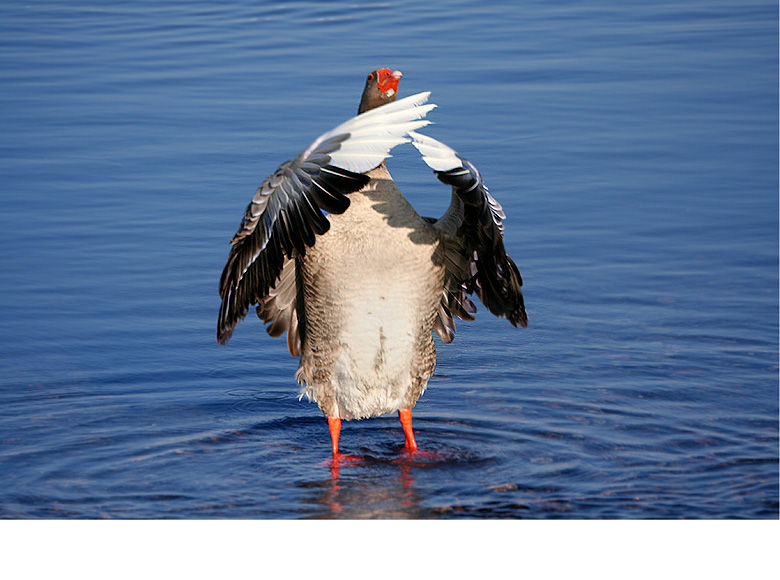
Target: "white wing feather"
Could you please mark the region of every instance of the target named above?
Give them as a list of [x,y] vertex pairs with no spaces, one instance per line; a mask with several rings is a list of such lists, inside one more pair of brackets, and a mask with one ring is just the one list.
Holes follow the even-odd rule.
[[324,141],[338,135],[349,134],[349,138],[342,142],[339,149],[329,154],[332,165],[358,173],[363,173],[377,166],[386,158],[393,147],[409,141],[406,135],[415,130],[427,126],[431,122],[423,119],[437,105],[433,104],[425,104],[431,92],[422,92],[374,109],[352,118],[317,138],[301,155],[304,160]]
[[433,138],[412,131],[408,133],[413,140],[412,144],[416,147],[421,154],[424,162],[435,171],[449,171],[461,166],[462,162],[453,149]]

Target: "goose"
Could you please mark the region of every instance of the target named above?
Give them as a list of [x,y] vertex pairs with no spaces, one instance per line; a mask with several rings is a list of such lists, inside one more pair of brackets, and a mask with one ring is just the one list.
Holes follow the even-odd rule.
[[[401,71],[382,68],[368,74],[356,116],[318,137],[296,157],[280,165],[257,189],[231,242],[231,249],[220,279],[221,304],[217,324],[217,341],[224,345],[252,305],[272,338],[286,333],[290,355],[301,358],[296,376],[304,395],[317,404],[328,420],[333,458],[340,458],[339,441],[342,420],[362,419],[397,412],[405,438],[404,450],[413,453],[418,449],[412,425],[412,409],[425,390],[436,364],[433,331],[447,344],[455,338],[455,318],[472,321],[477,309],[468,296],[475,294],[490,312],[524,328],[528,325],[519,270],[504,248],[503,233],[505,215],[500,204],[491,196],[476,166],[444,144],[418,132],[431,122],[424,118],[436,105],[428,103],[429,91],[397,99]],[[392,148],[410,141],[441,182],[452,187],[451,203],[441,219],[422,218],[400,192],[384,163]]]

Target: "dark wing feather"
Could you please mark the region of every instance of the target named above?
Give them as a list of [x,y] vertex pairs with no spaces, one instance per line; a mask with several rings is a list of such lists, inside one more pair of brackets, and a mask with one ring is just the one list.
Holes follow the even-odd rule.
[[484,305],[496,316],[507,318],[515,326],[527,327],[528,319],[521,290],[522,280],[519,270],[507,253],[504,245],[502,220],[506,217],[500,205],[490,194],[479,172],[473,164],[446,146],[427,136],[412,134],[415,146],[423,153],[423,159],[432,167],[439,180],[453,188],[452,202],[447,212],[434,226],[443,233],[446,277],[445,288],[435,330],[445,342],[451,342],[455,334],[454,316],[470,321],[477,310],[467,296],[475,293]]
[[299,281],[298,276],[297,260],[287,259],[284,264],[278,280],[274,286],[263,299],[259,301],[256,311],[259,318],[268,324],[266,328],[268,334],[273,337],[277,337],[287,332],[289,353],[294,356],[301,356],[301,337],[300,332],[302,327],[299,323],[298,302],[297,298]]
[[[307,247],[314,246],[315,236],[326,232],[330,225],[322,210],[334,213],[343,213],[349,206],[347,195],[364,187],[370,181],[367,176],[328,165],[319,165],[310,158],[304,163],[298,158],[285,163],[263,182],[248,206],[243,220],[231,243],[232,247],[220,281],[220,294],[222,302],[218,318],[217,341],[224,345],[230,337],[235,326],[246,314],[250,306],[260,303],[277,280],[286,259],[291,259],[297,254],[304,257]],[[328,156],[317,157],[319,163],[327,163]]]

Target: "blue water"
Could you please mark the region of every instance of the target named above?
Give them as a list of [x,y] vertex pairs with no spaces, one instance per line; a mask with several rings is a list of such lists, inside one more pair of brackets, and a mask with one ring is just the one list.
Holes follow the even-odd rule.
[[[0,518],[778,518],[778,6],[768,1],[607,2],[327,2],[109,2],[101,1],[0,4]],[[224,349],[215,343],[219,274],[247,202],[263,178],[317,136],[355,113],[366,73],[380,65],[402,69],[401,96],[429,89],[437,105],[428,131],[476,163],[506,213],[506,245],[523,274],[530,326],[522,331],[481,308],[476,322],[461,322],[453,344],[438,343],[438,369],[415,411],[416,439],[427,456],[404,456],[402,432],[394,415],[344,425],[341,449],[364,458],[363,462],[331,466],[326,422],[315,405],[297,399],[296,360],[288,355],[284,340],[268,338],[259,320],[249,315]],[[388,167],[422,215],[440,216],[450,195],[412,151],[397,149]]]

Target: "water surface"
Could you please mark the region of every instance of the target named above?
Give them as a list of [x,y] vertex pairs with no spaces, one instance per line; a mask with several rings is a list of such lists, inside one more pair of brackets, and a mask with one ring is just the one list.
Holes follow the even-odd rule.
[[[37,2],[0,6],[0,366],[0,517],[23,518],[778,518],[778,9],[775,2],[699,0],[647,4],[554,2],[224,3]],[[393,415],[344,425],[341,447],[365,461],[331,466],[326,422],[315,405],[297,399],[296,360],[249,315],[225,349],[215,343],[219,275],[244,209],[260,180],[317,136],[355,113],[365,74],[379,65],[402,69],[401,95],[432,90],[431,133],[474,161],[506,212],[506,246],[523,273],[530,328],[521,331],[481,310],[475,323],[460,322],[454,344],[438,343],[438,369],[414,413],[420,456],[403,454],[401,428]],[[409,150],[398,148],[387,164],[421,215],[440,216],[450,195]]]

